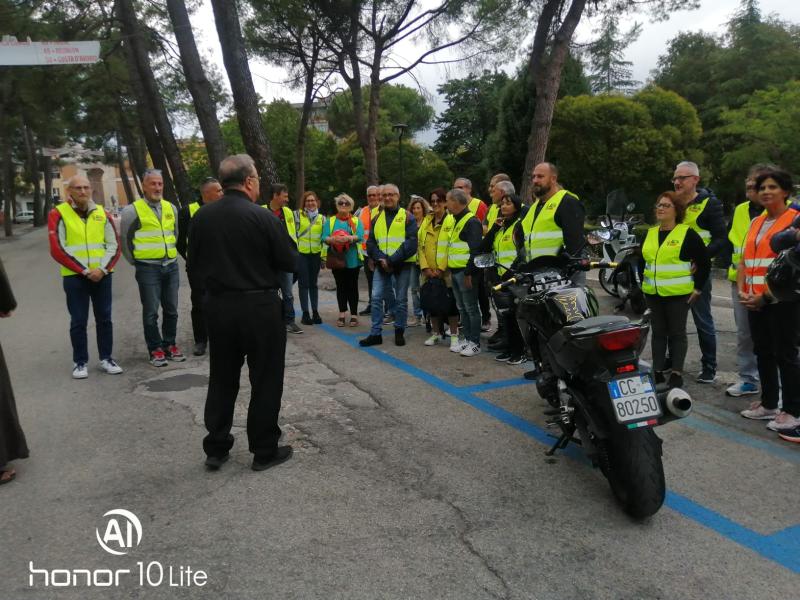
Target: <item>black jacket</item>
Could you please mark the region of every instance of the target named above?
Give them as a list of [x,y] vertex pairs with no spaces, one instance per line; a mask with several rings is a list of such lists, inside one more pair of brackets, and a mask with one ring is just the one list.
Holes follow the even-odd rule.
[[697,225],[701,228],[710,232],[711,236],[711,243],[707,246],[707,250],[710,260],[718,255],[723,253],[730,247],[727,235],[727,229],[722,202],[717,198],[711,190],[704,188],[698,188],[696,198],[687,204],[689,205],[701,203],[708,197],[708,202],[702,213],[698,216]]

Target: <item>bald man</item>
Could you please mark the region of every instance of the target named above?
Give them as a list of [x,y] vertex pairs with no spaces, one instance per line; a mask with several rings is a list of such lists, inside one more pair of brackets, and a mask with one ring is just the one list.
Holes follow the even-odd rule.
[[88,179],[82,175],[77,175],[70,179],[67,189],[68,199],[51,210],[48,219],[48,229],[51,256],[59,263],[70,319],[70,335],[73,351],[73,379],[84,379],[88,377],[88,350],[87,329],[89,305],[91,301],[95,318],[98,353],[100,360],[100,367],[106,374],[118,374],[123,371],[112,357],[113,335],[112,314],[112,271],[120,255],[119,239],[110,214],[91,200],[92,189]]

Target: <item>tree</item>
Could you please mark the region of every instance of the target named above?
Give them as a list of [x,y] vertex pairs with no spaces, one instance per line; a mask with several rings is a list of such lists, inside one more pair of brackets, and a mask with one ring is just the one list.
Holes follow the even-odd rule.
[[241,136],[246,151],[254,160],[261,179],[261,200],[266,202],[269,185],[278,181],[276,168],[270,143],[262,124],[259,112],[259,99],[254,87],[247,60],[247,55],[239,21],[237,0],[211,0],[224,63],[230,84]]
[[186,83],[192,97],[196,115],[203,134],[203,138],[208,155],[212,174],[217,173],[219,164],[227,153],[219,126],[216,106],[212,86],[205,73],[197,48],[189,19],[189,15],[184,0],[167,0],[167,7],[173,27],[174,34],[180,49],[180,57]]
[[594,93],[628,92],[637,86],[639,82],[632,79],[632,62],[624,60],[625,50],[636,41],[641,33],[641,24],[636,23],[626,32],[620,32],[619,27],[619,15],[615,13],[607,13],[603,17],[600,27],[594,31],[600,36],[589,45],[586,53],[590,66],[590,82]]

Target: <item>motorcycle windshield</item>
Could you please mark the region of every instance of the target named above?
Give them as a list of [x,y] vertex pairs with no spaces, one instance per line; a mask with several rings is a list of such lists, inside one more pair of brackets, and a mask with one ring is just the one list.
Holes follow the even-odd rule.
[[620,219],[625,211],[625,207],[629,203],[625,192],[622,188],[611,192],[607,195],[606,204],[606,213],[613,218],[614,217]]

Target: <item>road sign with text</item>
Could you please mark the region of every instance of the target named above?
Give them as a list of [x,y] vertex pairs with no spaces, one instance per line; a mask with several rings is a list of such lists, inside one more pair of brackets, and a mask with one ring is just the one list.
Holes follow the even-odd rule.
[[17,41],[15,37],[7,36],[0,40],[0,66],[25,66],[87,64],[92,64],[99,60],[100,45],[99,41],[77,41],[73,42],[51,41],[34,42],[29,39],[25,41]]

